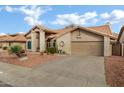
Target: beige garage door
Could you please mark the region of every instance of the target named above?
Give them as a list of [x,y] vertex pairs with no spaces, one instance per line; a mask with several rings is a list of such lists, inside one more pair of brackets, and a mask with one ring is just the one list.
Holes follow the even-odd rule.
[[104,43],[102,42],[97,42],[99,41],[95,42],[84,42],[78,41],[80,42],[76,41],[74,43],[74,40],[71,44],[71,49],[72,55],[77,55],[90,56],[103,56],[103,52],[104,48],[103,50],[104,46]]

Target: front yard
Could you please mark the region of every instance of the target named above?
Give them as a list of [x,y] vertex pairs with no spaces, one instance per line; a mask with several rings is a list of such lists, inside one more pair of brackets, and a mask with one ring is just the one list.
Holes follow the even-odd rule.
[[63,58],[62,56],[59,56],[55,55],[57,56],[53,55],[55,56],[51,55],[40,55],[40,53],[37,53],[27,52],[27,56],[22,58],[20,58],[13,54],[14,55],[11,55],[6,51],[2,52],[0,54],[0,62],[8,63],[11,64],[23,66],[28,67],[34,67],[44,63],[53,61]]
[[117,56],[113,56],[111,57],[105,57],[105,64],[106,78],[107,84],[114,87],[124,87],[124,57]]
[[[64,70],[64,74],[68,76],[69,75],[72,73],[76,76],[74,78],[74,79],[79,80],[77,79],[83,77],[84,75],[87,77],[88,77],[89,79],[84,81],[90,82],[88,83],[90,84],[85,86],[92,86],[92,79],[90,79],[91,78],[94,76],[94,77],[98,78],[99,75],[103,75],[103,77],[98,79],[101,81],[102,79],[102,82],[97,82],[97,79],[95,82],[93,78],[93,85],[99,86],[104,85],[105,87],[105,83],[104,81],[105,79],[104,74],[104,70],[105,72],[106,79],[107,85],[115,87],[123,87],[124,85],[124,57],[114,56],[102,58],[98,57],[84,57],[68,56],[50,55],[44,54],[46,55],[41,55],[40,53],[36,52],[26,52],[27,56],[25,57],[20,58],[13,54],[10,55],[7,51],[0,50],[0,62],[3,63],[7,63],[17,65],[31,68],[32,69],[33,67],[37,67],[38,71],[41,69],[41,71],[47,72],[48,75],[49,71],[51,76],[53,76],[53,74],[57,75],[63,73]],[[88,76],[87,74],[85,75],[85,72],[91,73]],[[49,62],[49,65],[46,64],[46,65],[44,63],[47,63],[45,62]],[[100,72],[97,72],[98,70],[100,67]],[[104,62],[105,64],[105,70],[104,69]],[[44,65],[40,66],[38,65],[43,64],[44,64]],[[73,77],[74,76],[70,77],[68,77],[72,79]],[[74,74],[74,71],[74,69],[76,70]],[[47,80],[44,82],[47,83]],[[57,79],[59,78],[61,77],[57,77]],[[77,73],[79,73],[76,75],[75,74]],[[78,74],[82,74],[83,75],[80,75]],[[94,62],[98,61],[97,62],[97,63]],[[93,69],[93,70],[91,69],[92,67]],[[57,71],[61,70],[60,71],[60,72]],[[49,78],[47,76],[45,77]],[[76,77],[78,77],[79,78],[75,78]],[[81,79],[79,79],[80,82]],[[100,85],[97,84],[101,83],[100,84]],[[53,62],[52,64],[50,63]],[[98,64],[98,69],[97,67]],[[70,71],[71,71],[73,72],[69,72]],[[40,73],[42,72],[37,72]],[[41,67],[43,66],[43,68]],[[45,66],[46,66],[45,68],[44,67]],[[67,72],[66,70],[67,68]],[[64,85],[66,85],[65,83]],[[93,71],[95,72],[92,72]],[[56,78],[55,79],[56,81]],[[42,85],[42,82],[41,83]]]

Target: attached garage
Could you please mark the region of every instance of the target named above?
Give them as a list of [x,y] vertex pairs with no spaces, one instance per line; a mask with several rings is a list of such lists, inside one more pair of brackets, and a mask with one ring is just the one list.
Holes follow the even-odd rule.
[[87,41],[89,42],[81,41],[72,41],[71,45],[71,49],[72,55],[77,55],[90,56],[103,56],[104,54],[103,55],[104,51],[103,53],[104,49],[104,42],[102,41]]
[[[112,50],[112,48],[111,41],[115,41],[116,39],[116,37],[112,36],[112,33],[110,28],[109,25],[103,25],[105,26],[91,27],[93,28],[89,27],[83,27],[79,26],[77,27],[73,27],[73,29],[69,29],[69,28],[64,29],[63,33],[61,33],[57,36],[57,40],[55,41],[57,41],[58,49],[65,52],[67,54],[79,56],[111,56]],[[64,42],[64,46],[59,46],[60,44],[60,42]]]

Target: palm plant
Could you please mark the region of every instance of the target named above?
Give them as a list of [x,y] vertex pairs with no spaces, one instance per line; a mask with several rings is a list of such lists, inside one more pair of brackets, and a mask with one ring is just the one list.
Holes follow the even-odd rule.
[[10,47],[9,48],[9,53],[14,54],[16,54],[19,58],[23,50],[21,46],[17,45],[15,45]]

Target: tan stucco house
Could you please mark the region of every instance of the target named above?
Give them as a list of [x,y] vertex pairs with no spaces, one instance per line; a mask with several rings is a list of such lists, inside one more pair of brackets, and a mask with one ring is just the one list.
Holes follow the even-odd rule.
[[12,35],[6,35],[0,36],[0,47],[7,47],[15,45],[19,45],[20,46],[24,49],[26,49],[26,39],[24,35],[20,34],[14,34]]
[[46,28],[40,25],[35,26],[25,35],[27,40],[26,43],[26,49],[29,51],[35,51],[44,52],[46,49],[46,47],[57,47],[58,50],[67,53],[65,54],[74,55],[92,56],[111,56],[112,54],[112,42],[114,42],[118,39],[112,33],[112,32],[108,24],[104,24],[106,25],[91,27],[87,27],[77,26],[71,25],[64,28],[63,29],[53,30]]
[[119,52],[121,56],[124,56],[124,26],[122,26],[122,27],[119,34],[117,41],[117,43],[118,49],[115,50],[118,50],[117,53]]

